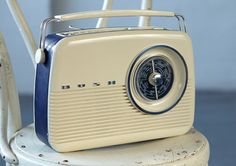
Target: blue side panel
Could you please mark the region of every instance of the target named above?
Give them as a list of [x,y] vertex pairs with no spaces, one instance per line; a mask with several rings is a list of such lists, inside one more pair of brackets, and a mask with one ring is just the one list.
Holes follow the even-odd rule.
[[46,39],[45,48],[46,60],[44,64],[38,64],[37,67],[36,71],[35,88],[34,100],[35,124],[35,130],[38,137],[41,141],[48,145],[49,145],[48,138],[48,94],[49,82],[51,65],[53,52],[53,46],[60,41],[63,37],[59,36],[55,34],[51,34],[53,35],[48,35]]

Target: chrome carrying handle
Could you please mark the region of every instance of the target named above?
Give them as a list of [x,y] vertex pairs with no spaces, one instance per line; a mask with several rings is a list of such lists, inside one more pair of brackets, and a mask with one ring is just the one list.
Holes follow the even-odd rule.
[[39,47],[41,54],[44,50],[45,46],[45,42],[48,24],[52,22],[61,22],[75,20],[87,19],[94,18],[99,18],[118,17],[123,17],[138,16],[157,17],[174,17],[178,19],[179,25],[179,30],[182,31],[186,32],[185,18],[182,15],[174,13],[174,12],[163,11],[145,10],[106,10],[102,11],[84,12],[82,12],[74,13],[62,15],[58,15],[53,17],[54,18],[49,18],[43,21],[43,23],[41,25],[40,43]]
[[70,13],[72,14],[58,15],[53,17],[61,21],[66,21],[82,19],[96,18],[105,17],[120,17],[137,16],[151,16],[168,17],[174,17],[176,13],[164,11],[160,11],[142,10],[109,10],[107,11],[102,11],[86,12]]

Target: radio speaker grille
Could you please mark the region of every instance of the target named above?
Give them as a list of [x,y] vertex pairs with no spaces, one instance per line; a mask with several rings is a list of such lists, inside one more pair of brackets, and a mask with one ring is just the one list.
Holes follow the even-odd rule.
[[88,139],[102,138],[112,136],[129,134],[148,131],[187,126],[191,121],[192,112],[191,112],[193,96],[191,94],[192,87],[189,83],[185,93],[179,104],[172,110],[166,113],[159,115],[153,115],[145,114],[135,108],[131,103],[127,95],[125,86],[102,87],[98,88],[86,89],[76,91],[56,92],[51,93],[50,100],[50,110],[49,115],[50,120],[49,128],[52,143],[67,143],[73,141],[82,141]]

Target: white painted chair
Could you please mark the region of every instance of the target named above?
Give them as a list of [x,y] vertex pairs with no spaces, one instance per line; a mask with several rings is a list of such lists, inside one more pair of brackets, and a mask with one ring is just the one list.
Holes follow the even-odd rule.
[[209,145],[207,140],[204,136],[194,129],[190,130],[186,135],[173,138],[130,144],[97,149],[70,153],[65,153],[61,154],[57,153],[50,148],[39,141],[36,137],[34,133],[33,125],[31,125],[19,131],[11,141],[11,147],[18,159],[20,166],[56,166],[62,165],[85,166],[140,166],[151,166],[149,165],[158,166],[168,166],[172,165],[177,166],[207,166],[209,157]]

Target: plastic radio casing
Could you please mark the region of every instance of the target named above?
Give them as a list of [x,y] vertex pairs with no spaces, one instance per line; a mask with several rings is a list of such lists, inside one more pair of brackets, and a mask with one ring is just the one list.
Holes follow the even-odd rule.
[[[122,29],[108,29],[76,31],[67,33],[53,34],[47,36],[45,46],[46,60],[44,64],[38,64],[37,68],[35,86],[35,127],[36,133],[40,139],[57,151],[62,152],[74,151],[128,143],[155,139],[180,135],[186,133],[192,126],[194,118],[195,92],[194,61],[191,41],[189,37],[185,32],[151,28],[149,29],[135,29],[130,28]],[[141,107],[136,101],[131,87],[129,82],[132,76],[132,65],[136,64],[137,57],[141,58],[146,54],[153,56],[168,54],[172,54],[171,50],[179,55],[183,61],[186,68],[186,82],[179,81],[176,86],[172,86],[169,93],[161,101],[160,105],[164,103],[163,110],[156,112],[149,112]],[[177,101],[173,103],[171,98],[179,91],[178,87],[184,87]],[[181,74],[173,65],[173,71],[175,79],[173,84],[177,81]],[[158,104],[153,108],[158,107]]]

